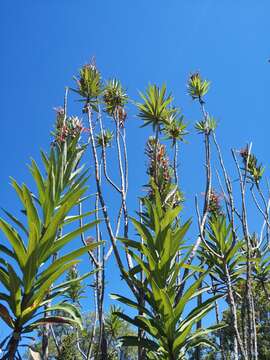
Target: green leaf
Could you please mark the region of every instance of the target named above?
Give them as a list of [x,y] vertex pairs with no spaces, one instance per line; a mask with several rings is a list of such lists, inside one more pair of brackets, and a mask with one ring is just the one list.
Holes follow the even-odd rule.
[[85,213],[81,215],[67,216],[65,218],[64,223],[65,225],[79,220],[96,213],[96,210],[95,210],[93,211],[92,211]]
[[27,230],[25,226],[24,226],[22,222],[21,222],[14,216],[9,212],[2,208],[2,209],[5,213],[14,223],[20,227],[20,229],[24,231],[24,232],[27,236],[29,235]]
[[19,264],[23,271],[24,267],[27,255],[26,254],[26,250],[23,241],[19,235],[7,222],[2,219],[0,219],[0,227],[3,232],[12,246],[14,250],[14,253]]
[[100,245],[100,243],[95,243],[85,246],[73,251],[61,257],[54,262],[44,271],[42,273],[38,278],[37,282],[36,280],[36,285],[37,287],[50,279],[53,274],[59,269],[67,263],[76,259],[87,252],[92,250]]
[[[86,231],[97,225],[100,221],[101,220],[96,220],[79,228],[68,233],[56,240],[50,249],[47,250],[42,261],[46,261],[47,258],[53,254],[57,253],[64,246],[72,240]],[[91,251],[97,246],[93,245],[94,246]],[[95,244],[97,243],[92,243]]]
[[10,303],[12,304],[12,308],[14,315],[18,318],[21,314],[21,302],[22,298],[21,285],[21,281],[12,267],[8,264],[9,281],[10,295]]
[[22,187],[25,208],[26,210],[28,223],[29,233],[29,240],[28,245],[27,252],[29,255],[33,252],[40,237],[41,225],[39,217],[37,210],[34,205],[32,196],[29,189],[24,184]]
[[11,328],[13,329],[14,327],[14,321],[9,313],[8,309],[2,304],[0,302],[0,316],[5,323]]
[[72,319],[72,320],[76,322],[77,326],[78,324],[81,330],[83,329],[82,318],[81,314],[77,307],[75,305],[64,302],[63,302],[56,305],[49,307],[44,311],[46,312],[50,312],[59,311],[64,312],[69,315]]
[[37,188],[39,193],[39,198],[42,205],[44,203],[45,195],[45,187],[43,178],[39,169],[35,161],[32,158],[31,163],[31,165],[30,170],[36,183]]
[[141,311],[149,316],[151,316],[151,314],[146,308],[131,300],[130,299],[120,295],[116,294],[111,294],[110,297],[114,300],[120,301],[122,303],[129,306],[134,308],[138,310],[139,311]]
[[[61,268],[56,271],[50,275],[50,277],[45,280],[40,287],[36,288],[36,290],[32,297],[31,297],[27,303],[32,309],[37,308],[43,299],[47,292],[48,293],[51,286],[65,271],[71,267],[79,262],[79,260],[74,260],[69,262],[62,265]],[[27,315],[27,310],[26,313]]]
[[175,317],[179,319],[187,303],[190,299],[196,292],[197,290],[200,286],[203,280],[207,274],[205,273],[204,275],[200,276],[198,280],[194,282],[184,294],[181,298],[176,306],[175,311]]
[[159,347],[159,345],[154,341],[146,338],[142,338],[140,341],[137,336],[123,336],[118,339],[120,344],[120,346],[127,346],[136,347],[141,346],[149,350],[153,351],[157,351]]
[[29,331],[32,331],[37,328],[41,326],[43,326],[47,324],[56,324],[60,325],[61,324],[65,324],[70,325],[74,327],[79,326],[80,328],[80,323],[78,320],[64,317],[58,316],[50,316],[52,317],[41,318],[34,322],[29,325],[28,328]]

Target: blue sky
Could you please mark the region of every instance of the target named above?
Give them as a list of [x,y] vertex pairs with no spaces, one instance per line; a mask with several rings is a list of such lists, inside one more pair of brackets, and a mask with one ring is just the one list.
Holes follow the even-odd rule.
[[[197,105],[187,95],[186,82],[190,72],[199,70],[203,76],[211,81],[211,89],[207,97],[207,109],[219,122],[218,137],[224,150],[226,162],[230,164],[229,151],[231,147],[239,148],[251,141],[258,157],[263,160],[269,172],[268,158],[269,126],[270,112],[269,103],[270,65],[269,21],[270,1],[232,0],[221,1],[209,0],[173,0],[169,1],[151,0],[144,1],[104,0],[2,0],[0,6],[1,55],[0,60],[1,76],[0,99],[1,133],[0,152],[1,156],[0,189],[0,205],[11,210],[16,209],[15,197],[9,183],[9,175],[20,181],[30,181],[26,165],[30,157],[39,158],[39,148],[48,149],[50,140],[49,135],[54,119],[53,107],[61,105],[65,86],[73,84],[72,76],[94,55],[104,79],[116,77],[121,80],[131,98],[138,99],[138,90],[144,90],[149,82],[160,84],[164,81],[175,97],[176,104],[180,106],[187,120],[191,134],[186,145],[181,148],[180,170],[182,186],[187,198],[185,216],[189,217],[194,211],[194,194],[203,192],[202,139],[192,131],[193,123],[201,118]],[[127,128],[129,141],[130,177],[129,207],[131,212],[137,209],[137,198],[141,193],[141,187],[145,182],[144,144],[150,132],[139,128],[140,122],[135,116],[135,108],[130,104]],[[70,112],[78,111],[74,96],[70,102]],[[115,272],[109,285],[112,289],[119,279]]]

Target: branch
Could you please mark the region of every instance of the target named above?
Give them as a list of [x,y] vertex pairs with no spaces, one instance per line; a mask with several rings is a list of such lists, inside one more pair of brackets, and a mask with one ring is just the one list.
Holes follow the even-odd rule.
[[136,290],[132,282],[125,276],[126,274],[119,252],[116,245],[116,239],[113,233],[110,220],[101,187],[99,172],[99,166],[96,146],[94,136],[92,120],[92,110],[90,105],[88,105],[87,112],[89,128],[90,136],[90,140],[93,158],[94,158],[95,170],[95,177],[97,189],[98,194],[104,217],[105,222],[110,240],[112,245],[116,260],[119,267],[121,273],[126,279],[128,285],[134,294],[136,294]]
[[103,169],[104,175],[106,179],[112,186],[117,192],[121,193],[121,189],[112,181],[107,172],[107,164],[106,151],[106,147],[104,141],[104,130],[103,126],[101,112],[99,108],[98,117],[101,134],[102,142],[102,155]]

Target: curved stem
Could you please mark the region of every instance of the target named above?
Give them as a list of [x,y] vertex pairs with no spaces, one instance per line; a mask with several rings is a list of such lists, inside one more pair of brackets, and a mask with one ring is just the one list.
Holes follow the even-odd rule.
[[173,167],[175,180],[175,183],[178,187],[179,183],[178,172],[177,173],[178,163],[178,143],[176,140],[174,147],[174,163]]
[[[232,150],[232,155],[237,168],[239,178],[241,194],[242,211],[241,215],[241,219],[242,229],[244,237],[246,244],[246,252],[247,256],[246,265],[246,292],[247,304],[248,326],[248,338],[247,357],[253,358],[254,353],[256,352],[254,348],[256,333],[256,328],[254,328],[254,314],[252,310],[253,295],[252,288],[252,261],[251,244],[249,232],[247,219],[246,198],[246,182],[247,174],[248,158],[245,165],[244,173],[243,176],[234,150]],[[249,146],[249,155],[251,150],[251,146]]]
[[102,149],[101,153],[102,158],[103,168],[104,175],[109,184],[118,192],[121,193],[121,189],[113,182],[109,176],[107,170],[107,163],[106,148],[104,140],[104,132],[101,114],[100,108],[99,110],[98,117],[99,121],[99,125],[101,133],[102,143]]
[[92,119],[92,112],[90,104],[87,109],[88,120],[91,146],[95,167],[95,177],[97,189],[98,194],[103,213],[106,226],[111,242],[117,263],[119,267],[121,273],[125,278],[128,285],[134,294],[136,294],[136,290],[132,282],[125,276],[126,274],[116,243],[116,239],[113,232],[108,212],[107,208],[103,194],[100,181],[99,169],[99,165],[97,151],[94,136],[93,126]]

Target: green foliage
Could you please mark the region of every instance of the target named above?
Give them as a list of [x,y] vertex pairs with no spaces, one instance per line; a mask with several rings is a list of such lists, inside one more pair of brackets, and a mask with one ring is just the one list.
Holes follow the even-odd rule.
[[119,307],[112,305],[109,311],[105,318],[105,334],[108,341],[108,358],[111,360],[118,360],[120,354],[128,358],[129,360],[136,359],[136,353],[129,348],[121,345],[119,338],[123,336],[133,336],[136,334],[132,330],[130,326],[127,322],[122,320],[116,313],[121,313],[124,311]]
[[[17,194],[26,217],[26,223],[17,219],[13,214],[6,212],[6,214],[17,227],[19,231],[14,228],[12,224],[1,218],[0,227],[8,242],[8,246],[1,245],[1,258],[0,279],[4,289],[0,296],[1,301],[0,308],[0,316],[12,331],[12,336],[8,345],[9,351],[15,345],[11,342],[47,323],[58,323],[82,326],[81,315],[73,305],[64,303],[41,309],[71,287],[72,280],[57,285],[53,285],[66,271],[79,262],[78,257],[90,250],[94,249],[99,244],[91,244],[58,257],[56,261],[52,263],[48,261],[52,255],[58,252],[78,235],[94,226],[97,222],[88,223],[81,228],[64,232],[65,224],[78,218],[67,215],[79,204],[87,189],[85,185],[87,178],[83,168],[76,168],[83,151],[83,147],[78,146],[79,134],[74,138],[67,137],[65,142],[52,146],[49,158],[42,152],[42,158],[46,173],[45,177],[33,159],[30,168],[30,170],[39,193],[35,197],[25,184],[21,186],[12,178],[12,184]],[[44,319],[44,313],[51,311],[62,310],[68,316],[55,316],[49,315]]]
[[123,321],[114,313],[122,311],[120,307],[116,307],[114,304],[113,306],[111,306],[110,310],[106,318],[105,323],[105,330],[112,338],[117,339],[117,338],[122,330],[123,325]]
[[[268,297],[266,295],[260,282],[253,282],[253,287],[255,311],[257,315],[257,330],[258,352],[258,360],[268,360],[270,357],[270,348],[269,350],[270,335],[269,331],[270,325],[270,305]],[[222,321],[228,325],[220,330],[219,329],[220,334],[215,334],[216,337],[222,336],[226,359],[233,359],[233,343],[234,339],[233,320],[230,311],[226,309],[223,313]],[[236,298],[237,312],[237,319],[242,337],[243,336],[242,332],[245,326],[245,321],[241,312],[244,310],[242,302],[245,297],[246,288],[244,282],[240,280],[235,287],[235,291],[238,295]],[[206,359],[219,359],[220,355],[219,351],[210,351]],[[265,285],[268,292],[270,289],[270,285],[268,281]],[[216,339],[217,343],[220,340]]]
[[187,125],[183,123],[184,117],[182,116],[181,115],[178,119],[178,113],[174,113],[170,115],[168,119],[168,123],[165,124],[164,129],[163,131],[166,136],[166,139],[168,139],[172,141],[172,145],[174,146],[175,145],[177,141],[183,141],[186,134],[187,136],[188,132],[186,130]]
[[63,295],[68,301],[72,303],[80,306],[80,300],[81,300],[86,297],[82,295],[86,294],[85,293],[85,287],[82,283],[79,272],[76,265],[74,265],[67,271],[66,278],[66,282],[70,284],[68,288]]
[[99,72],[94,63],[90,63],[92,64],[87,64],[82,67],[79,71],[79,78],[74,77],[78,88],[72,90],[80,95],[86,103],[86,105],[91,105],[93,109],[97,111],[97,106],[98,102],[97,98],[101,95],[103,90],[100,72]]
[[264,251],[259,251],[261,250],[257,249],[256,257],[256,260],[253,265],[253,272],[254,278],[262,284],[266,284],[269,283],[270,279],[270,259],[269,248],[267,247]]
[[[95,320],[95,316],[92,312],[84,315],[83,324],[83,330],[70,328],[60,325],[54,325],[54,329],[57,340],[60,345],[60,354],[59,356],[53,340],[50,336],[49,341],[49,348],[50,360],[58,359],[65,359],[65,356],[74,356],[71,360],[83,360],[82,356],[77,348],[77,338],[76,334],[78,330],[78,336],[80,340],[80,347],[84,353],[87,353],[89,342],[91,339],[93,347],[93,354],[96,354],[99,340],[99,328],[97,325],[96,336],[92,338],[93,331]],[[108,352],[108,360],[118,360],[121,356],[129,360],[137,360],[137,353],[135,349],[121,346],[121,345],[118,339],[122,336],[127,335],[133,336],[135,333],[128,323],[124,321],[114,314],[115,311],[122,312],[121,307],[111,306],[108,313],[104,314],[105,318],[105,334],[107,342]],[[42,339],[41,338],[41,332],[34,347],[35,350],[40,352]],[[94,359],[99,360],[99,356]]]
[[148,125],[152,125],[153,129],[161,128],[159,127],[165,124],[169,124],[169,119],[172,114],[177,110],[169,107],[173,100],[172,96],[166,94],[166,87],[163,83],[161,89],[156,85],[149,85],[146,90],[146,94],[140,93],[140,96],[143,101],[142,103],[137,103],[137,107],[139,111],[138,115],[144,122],[143,127]]
[[241,275],[244,271],[244,266],[245,258],[241,250],[244,246],[244,242],[239,239],[236,243],[233,239],[232,229],[231,224],[227,224],[225,216],[220,215],[218,216],[212,217],[210,222],[206,241],[208,245],[208,249],[205,245],[202,245],[203,250],[201,253],[202,257],[210,269],[212,278],[214,279],[215,283],[219,290],[224,290],[228,280],[227,275],[227,270],[233,284],[241,279]]
[[115,117],[117,109],[121,108],[125,108],[124,107],[128,100],[128,96],[127,95],[122,87],[121,83],[116,79],[115,79],[108,81],[104,89],[103,96],[103,100],[105,104],[105,112],[109,115]]
[[103,147],[104,144],[104,147],[109,147],[111,145],[113,138],[113,132],[112,132],[108,129],[102,131],[104,132],[97,135],[96,136],[96,141],[97,147]]
[[56,359],[59,360],[80,360],[83,358],[82,357],[78,352],[76,344],[77,340],[75,335],[76,334],[72,333],[64,337],[62,343],[61,350],[60,354],[56,356]]
[[[177,220],[181,207],[169,208],[164,210],[161,205],[161,199],[156,191],[154,204],[146,200],[147,216],[143,214],[143,224],[132,218],[136,230],[141,237],[143,242],[125,239],[121,239],[136,264],[127,274],[144,296],[143,304],[120,295],[112,294],[113,298],[137,310],[141,314],[132,318],[122,313],[117,313],[119,317],[133,325],[141,328],[149,335],[141,340],[141,344],[150,352],[148,357],[152,359],[184,359],[188,349],[202,344],[212,345],[205,335],[218,328],[214,326],[207,329],[201,329],[194,331],[194,325],[209,312],[213,309],[213,303],[218,297],[210,298],[198,306],[193,307],[191,311],[186,313],[189,301],[204,291],[200,286],[206,274],[202,275],[193,283],[189,287],[178,302],[176,302],[177,288],[177,279],[181,268],[186,267],[184,258],[176,263],[177,254],[183,251],[183,244],[185,235],[190,225],[190,220],[181,226]],[[129,346],[139,346],[139,338],[132,336],[126,336],[122,338],[123,344]],[[144,280],[139,280],[135,274],[142,271]]]
[[190,96],[194,99],[199,99],[201,102],[202,100],[202,99],[207,93],[209,89],[210,83],[207,81],[202,79],[199,73],[197,72],[198,73],[191,74],[191,75],[188,82],[188,92]]
[[195,124],[195,129],[199,132],[197,133],[205,134],[209,134],[215,130],[217,126],[216,120],[212,117],[210,117],[208,116],[206,120],[204,120],[200,121]]
[[250,153],[249,148],[248,146],[246,147],[240,151],[240,154],[243,160],[244,168],[243,170],[248,172],[248,177],[251,182],[256,182],[254,183],[258,184],[262,177],[265,169],[262,164],[258,164],[258,160],[255,155]]
[[[116,244],[113,229],[114,221],[107,212],[99,171],[102,165],[106,176],[106,151],[101,151],[112,144],[113,132],[103,127],[102,112],[111,117],[116,128],[117,153],[121,180],[119,187],[107,175],[106,179],[122,197],[115,234],[122,229],[122,215],[127,234],[128,220],[126,202],[127,159],[125,131],[121,131],[127,116],[125,108],[128,97],[120,82],[114,78],[103,85],[100,73],[93,62],[82,67],[76,80],[76,92],[84,106],[83,112],[88,114],[90,137],[87,145],[81,145],[81,135],[84,130],[82,119],[66,115],[66,109],[58,108],[51,150],[48,156],[42,152],[43,171],[33,159],[29,167],[37,189],[36,193],[12,179],[12,184],[18,196],[25,219],[17,218],[14,214],[4,210],[6,217],[0,219],[0,228],[6,240],[0,247],[0,279],[3,290],[0,294],[0,317],[12,331],[2,344],[8,358],[18,360],[20,356],[16,350],[22,338],[36,330],[39,341],[31,347],[40,358],[44,343],[48,340],[50,359],[81,360],[91,351],[96,360],[137,359],[139,347],[144,359],[179,360],[196,357],[202,351],[204,359],[219,359],[221,354],[217,348],[221,344],[227,359],[249,356],[255,348],[252,338],[257,331],[259,359],[269,359],[269,327],[270,272],[268,206],[259,184],[265,169],[247,147],[239,151],[244,164],[239,171],[242,195],[242,213],[234,205],[232,182],[224,166],[221,153],[213,133],[217,126],[216,120],[205,111],[204,99],[211,84],[196,73],[190,76],[188,86],[189,95],[199,102],[204,117],[194,125],[197,132],[204,135],[205,145],[207,183],[202,218],[198,210],[199,237],[194,247],[186,246],[185,239],[191,221],[183,222],[180,215],[183,198],[178,186],[179,182],[177,171],[178,142],[183,141],[187,133],[183,115],[173,105],[173,98],[164,86],[149,85],[144,94],[140,92],[141,102],[136,103],[138,115],[144,122],[142,127],[151,125],[156,134],[148,139],[145,151],[148,161],[147,173],[149,177],[146,196],[141,199],[142,207],[139,220],[131,219],[140,240],[119,239],[125,248],[129,267],[126,271]],[[95,173],[97,184],[97,207],[101,204],[112,246],[108,253],[99,250],[89,254],[96,270],[80,277],[77,266],[80,256],[94,249],[100,244],[85,240],[88,245],[63,255],[61,250],[74,239],[99,223],[94,221],[77,228],[75,224],[94,212],[74,216],[73,212],[86,198],[87,171],[79,164],[88,144],[90,144],[95,162]],[[104,315],[105,272],[97,267],[105,265],[112,249],[115,253],[122,275],[133,291],[134,299],[114,293],[112,297],[134,311],[130,314],[115,306]],[[249,236],[245,210],[245,192],[246,178],[252,189],[257,189],[266,211],[255,201],[265,220],[261,232],[261,241],[257,241],[257,235]],[[78,307],[87,290],[81,281],[100,269],[102,273],[94,284],[96,300],[96,314],[87,314],[83,320]],[[218,172],[218,177],[226,202],[226,214],[222,209],[219,196],[212,187],[212,134],[217,148],[219,161],[225,180],[224,191]],[[215,308],[217,325],[202,328],[202,319]],[[228,327],[218,321],[218,300],[224,297],[230,308],[223,312],[223,321]],[[173,144],[170,151],[160,141],[160,133]],[[199,259],[201,267],[190,264]],[[236,338],[239,349],[233,349]],[[170,152],[174,157],[173,166],[170,160]],[[264,234],[268,243],[263,248]],[[211,286],[204,287],[210,279]],[[56,302],[60,295],[63,302]],[[95,132],[98,126],[101,132]],[[238,351],[243,355],[233,354]]]

